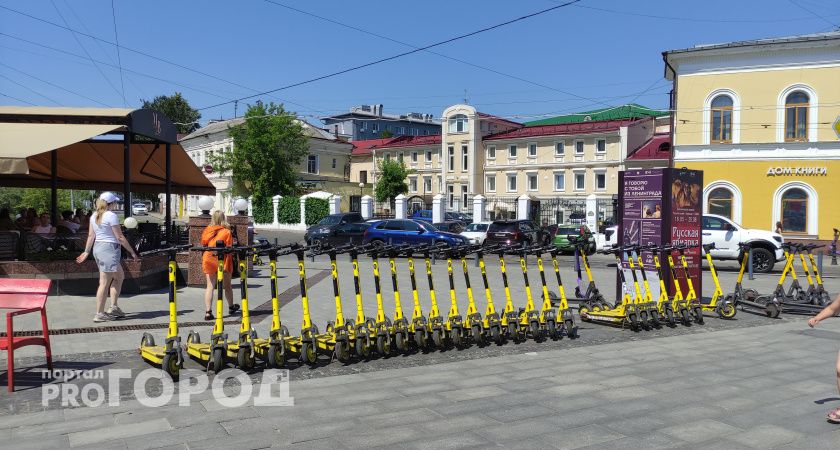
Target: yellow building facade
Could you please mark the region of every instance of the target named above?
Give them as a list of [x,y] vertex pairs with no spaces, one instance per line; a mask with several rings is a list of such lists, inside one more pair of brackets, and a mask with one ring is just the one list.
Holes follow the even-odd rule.
[[675,166],[704,170],[704,212],[726,216],[745,227],[774,230],[780,222],[785,239],[809,239],[832,240],[834,228],[840,228],[840,209],[837,201],[840,190],[840,138],[832,127],[840,117],[840,32],[704,46],[665,52],[666,77],[674,81],[673,149]]

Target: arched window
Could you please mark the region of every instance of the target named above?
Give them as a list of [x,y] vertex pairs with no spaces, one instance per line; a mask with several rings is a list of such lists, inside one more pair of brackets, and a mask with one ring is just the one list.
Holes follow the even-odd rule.
[[795,91],[788,94],[785,100],[785,141],[808,141],[808,112],[810,104],[810,98],[804,91]]
[[723,216],[733,220],[733,210],[734,196],[731,190],[724,187],[716,187],[708,194],[707,205],[707,209],[708,213]]
[[800,188],[790,188],[783,193],[781,197],[781,219],[783,231],[788,232],[806,233],[808,229],[808,193],[804,190]]
[[468,119],[466,115],[461,114],[457,114],[450,117],[448,122],[449,124],[449,133],[466,133],[468,130]]
[[732,98],[727,95],[718,95],[712,101],[710,114],[711,130],[710,143],[732,143],[733,102]]

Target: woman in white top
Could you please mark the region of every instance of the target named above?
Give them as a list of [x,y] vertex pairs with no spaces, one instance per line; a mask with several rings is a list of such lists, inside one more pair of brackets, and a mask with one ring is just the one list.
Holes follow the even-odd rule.
[[[118,306],[118,299],[124,278],[124,274],[121,264],[120,246],[124,247],[132,256],[135,260],[139,257],[122,233],[118,218],[112,210],[117,204],[117,196],[110,192],[103,192],[96,202],[96,211],[91,217],[85,251],[75,260],[80,264],[86,260],[92,251],[100,272],[100,280],[96,296],[97,302],[97,310],[93,322],[105,322],[126,316]],[[111,305],[108,312],[104,312],[105,302],[109,293],[111,298]]]

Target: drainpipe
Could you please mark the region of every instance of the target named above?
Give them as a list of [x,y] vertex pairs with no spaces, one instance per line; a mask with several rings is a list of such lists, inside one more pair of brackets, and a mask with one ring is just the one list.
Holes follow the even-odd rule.
[[677,75],[675,70],[668,60],[666,51],[661,54],[666,67],[665,72],[666,79],[669,68],[673,75],[672,88],[670,94],[669,110],[671,110],[670,121],[670,130],[669,130],[671,145],[671,150],[669,154],[669,161],[668,168],[674,168],[675,142],[675,126],[676,104]]

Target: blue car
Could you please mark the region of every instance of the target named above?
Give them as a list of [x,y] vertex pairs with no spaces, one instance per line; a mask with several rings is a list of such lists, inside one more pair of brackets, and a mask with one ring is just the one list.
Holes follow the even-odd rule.
[[363,243],[386,244],[427,244],[443,242],[451,246],[459,245],[468,243],[467,238],[457,234],[440,231],[429,223],[417,220],[403,219],[385,220],[373,223],[365,232],[363,238]]

